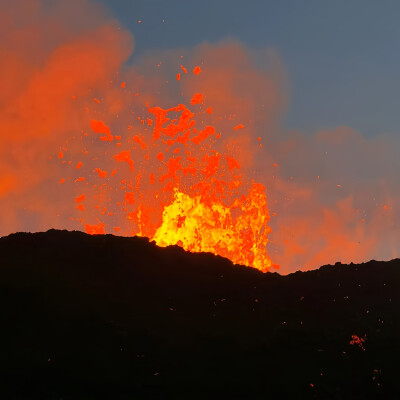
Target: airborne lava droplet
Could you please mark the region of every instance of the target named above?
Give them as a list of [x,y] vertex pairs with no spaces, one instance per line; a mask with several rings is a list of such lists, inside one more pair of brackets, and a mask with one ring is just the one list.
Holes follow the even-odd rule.
[[99,177],[104,178],[108,177],[107,176],[107,172],[100,169],[101,168],[96,168],[94,171],[98,173]]
[[99,234],[105,234],[105,229],[104,231],[105,226],[102,222],[99,223],[95,225],[86,224],[85,227],[86,234],[87,233],[92,235]]
[[85,200],[85,195],[83,194],[75,198],[75,202],[77,203],[81,202]]
[[103,121],[99,120],[91,120],[91,126],[92,130],[96,133],[106,134],[107,135],[106,140],[111,141],[113,140],[113,136],[111,134],[110,128],[106,125],[105,125]]
[[201,93],[198,93],[194,94],[191,101],[191,105],[199,104],[203,102],[203,95]]
[[134,163],[132,159],[131,158],[130,151],[128,151],[124,150],[117,154],[113,157],[116,161],[121,162],[127,162],[129,165],[131,171],[133,172],[134,168]]

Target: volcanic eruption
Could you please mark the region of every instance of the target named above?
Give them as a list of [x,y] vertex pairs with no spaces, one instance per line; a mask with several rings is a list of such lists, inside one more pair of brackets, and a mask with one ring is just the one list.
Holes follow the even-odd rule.
[[[0,0],[0,183],[0,285],[1,332],[0,391],[2,398],[222,399],[307,398],[335,399],[400,398],[397,341],[400,316],[400,260],[360,262],[373,258],[392,258],[399,255],[399,142],[395,137],[369,137],[350,127],[319,119],[316,111],[309,120],[316,121],[311,130],[294,130],[282,115],[290,106],[290,88],[307,103],[308,96],[289,81],[297,82],[290,57],[259,42],[239,41],[229,35],[213,36],[215,11],[219,28],[240,2],[183,2],[106,0],[110,4],[149,5],[151,12],[129,14],[128,30],[100,3],[90,0]],[[260,38],[282,2],[258,2],[234,16],[240,29],[247,26]],[[284,24],[281,16],[290,14],[286,3],[273,29],[290,31],[291,54],[308,61],[307,47],[290,23]],[[318,93],[317,100],[333,115],[338,107],[328,108],[332,90]],[[157,46],[139,47],[159,24],[166,30],[156,33]],[[330,69],[313,63],[305,91],[313,94],[314,72]],[[174,20],[157,19],[156,4],[164,5]],[[184,38],[198,32],[202,39],[176,43],[166,32]],[[319,17],[318,37],[329,21]],[[328,40],[335,42],[338,25],[337,20]],[[292,1],[293,9],[310,10]],[[263,18],[257,31],[257,12]]]
[[[232,127],[231,141],[228,146],[223,133],[207,123],[213,112],[212,107],[206,104],[202,93],[194,93],[189,107],[182,104],[167,109],[147,104],[147,115],[135,117],[139,123],[134,126],[128,125],[123,133],[113,134],[105,122],[100,120],[91,120],[91,133],[83,136],[82,145],[90,149],[86,142],[93,139],[91,135],[96,134],[96,140],[102,142],[103,155],[93,158],[88,150],[81,161],[68,167],[76,170],[75,183],[82,193],[75,198],[76,208],[83,213],[79,220],[85,228],[86,232],[95,234],[104,233],[110,224],[107,220],[115,221],[113,209],[118,208],[117,219],[123,217],[129,222],[127,231],[121,230],[121,226],[113,226],[113,231],[120,234],[146,236],[161,246],[178,245],[191,252],[209,252],[229,258],[235,263],[251,266],[265,272],[269,270],[272,263],[266,251],[270,229],[268,225],[269,218],[265,189],[262,184],[253,182],[242,172],[240,164],[234,155],[240,152],[234,137],[244,135],[239,131],[244,127],[241,123]],[[93,196],[94,208],[99,211],[94,224],[90,222],[90,215],[85,219],[87,199]],[[81,183],[87,183],[92,176],[104,182],[100,184],[94,182],[94,195]],[[89,178],[80,173],[82,166],[87,164],[98,166],[89,170]],[[197,65],[192,71],[195,76],[202,71]],[[129,90],[124,81],[120,90]],[[69,152],[64,149],[61,159]]]
[[78,0],[45,4],[38,0],[4,2],[1,12],[2,45],[1,70],[6,79],[1,82],[0,198],[2,235],[17,231],[41,231],[51,228],[84,230],[89,233],[112,233],[125,236],[144,235],[162,246],[177,244],[187,250],[211,252],[267,272],[278,263],[283,273],[316,267],[327,262],[360,262],[372,258],[392,258],[398,256],[397,243],[400,233],[397,223],[397,138],[367,137],[347,126],[330,127],[314,132],[299,132],[283,128],[281,119],[289,101],[288,78],[282,59],[274,49],[255,49],[233,39],[200,44],[180,49],[158,49],[135,54],[132,34],[101,5]]

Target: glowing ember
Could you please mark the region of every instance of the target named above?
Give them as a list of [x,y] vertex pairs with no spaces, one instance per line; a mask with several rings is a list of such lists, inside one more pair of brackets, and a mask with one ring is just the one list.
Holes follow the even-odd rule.
[[360,337],[357,335],[353,334],[352,337],[352,338],[349,343],[354,346],[358,347],[364,351],[365,351],[365,349],[364,345],[366,341],[366,335],[363,336],[365,337]]
[[[182,104],[167,109],[147,106],[148,116],[137,117],[138,124],[128,126],[126,136],[112,133],[108,125],[100,120],[90,120],[92,132],[105,136],[92,136],[104,145],[103,155],[93,158],[97,165],[90,166],[90,162],[79,162],[75,169],[84,170],[87,163],[93,172],[91,176],[97,183],[85,193],[75,198],[76,208],[86,217],[79,219],[88,234],[104,234],[107,228],[122,234],[147,236],[161,246],[178,245],[191,252],[208,252],[228,258],[235,263],[250,266],[266,272],[273,266],[266,249],[270,230],[268,226],[269,216],[264,186],[244,178],[240,164],[234,156],[234,145],[227,146],[223,138],[223,132],[218,132],[213,125],[202,122],[214,112],[211,107],[205,105],[205,98],[202,93],[193,93],[190,102],[192,109]],[[94,224],[85,223],[87,218],[93,221],[93,209],[97,210]],[[87,182],[88,177],[78,177],[75,182]],[[200,67],[195,67],[192,74],[197,75],[201,73]],[[181,65],[183,73],[188,74],[187,69]],[[233,129],[242,129],[244,125],[240,124]],[[121,208],[125,217],[121,218]],[[94,196],[89,192],[94,189]]]

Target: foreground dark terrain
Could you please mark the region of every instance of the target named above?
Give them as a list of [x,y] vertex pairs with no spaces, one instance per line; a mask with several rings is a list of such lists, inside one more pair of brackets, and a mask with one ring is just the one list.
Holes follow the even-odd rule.
[[[124,238],[109,236],[89,236],[83,233],[52,230],[46,233],[13,235],[0,239],[0,295],[1,319],[0,342],[0,398],[7,399],[277,399],[351,399],[400,398],[400,260],[352,265],[326,266],[312,272],[300,272],[287,276],[261,273],[253,269],[235,266],[225,259],[207,254],[189,254],[176,247],[160,249],[143,238]],[[353,334],[364,340],[351,343]]]

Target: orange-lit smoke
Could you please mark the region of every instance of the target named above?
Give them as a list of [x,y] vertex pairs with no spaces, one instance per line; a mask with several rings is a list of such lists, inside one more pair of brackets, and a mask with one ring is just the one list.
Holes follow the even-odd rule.
[[[156,148],[157,153],[149,153],[155,126],[155,118],[146,105],[168,109],[182,103],[196,114],[196,123],[205,137],[197,137],[199,147],[207,144],[206,156],[224,154],[225,179],[235,182],[236,165],[240,167],[241,181],[246,183],[236,193],[226,191],[228,197],[248,193],[253,179],[266,187],[272,227],[268,252],[274,263],[280,264],[283,273],[316,267],[324,263],[359,261],[397,256],[396,242],[399,237],[396,208],[400,199],[396,178],[398,144],[384,138],[366,139],[360,134],[346,127],[316,133],[284,132],[279,125],[286,104],[285,73],[278,56],[269,50],[253,52],[234,42],[223,42],[215,45],[203,44],[191,50],[151,52],[125,65],[133,50],[133,39],[102,7],[80,0],[44,3],[38,0],[0,1],[0,70],[4,78],[0,82],[0,235],[19,230],[35,231],[50,228],[84,229],[91,233],[132,234],[132,223],[142,227],[140,234],[154,232],[160,222],[163,209],[152,212],[155,190],[159,193],[158,202],[166,207],[173,201],[174,190],[163,191],[171,176],[161,180],[158,165],[167,166],[169,159],[183,157],[185,148],[170,147],[167,153]],[[186,189],[194,183],[189,172],[181,189]],[[208,126],[216,128],[212,135],[202,129]]]
[[397,154],[400,142],[382,135],[371,138],[364,138],[360,133],[344,126],[332,129],[306,135],[296,132],[283,132],[280,140],[273,142],[273,152],[268,164],[276,163],[274,176],[268,177],[269,183],[268,187],[275,199],[270,199],[272,220],[271,224],[273,232],[271,256],[281,264],[283,269],[289,272],[295,268],[308,269],[329,263],[341,262],[345,263],[366,261],[370,259],[391,259],[399,256],[397,243],[400,236],[398,221],[398,207],[400,203],[400,196],[396,173],[400,166]]
[[90,6],[86,1],[50,2],[45,5],[39,0],[0,1],[0,72],[2,77],[0,84],[0,235],[19,230],[39,230],[50,226],[63,227],[73,227],[65,217],[68,201],[55,183],[59,181],[60,172],[50,157],[55,158],[61,145],[69,138],[80,133],[88,124],[86,104],[94,91],[103,89],[132,51],[132,38],[126,31],[120,30],[116,22],[109,18],[101,8]]
[[[272,232],[268,246],[268,252],[273,261],[281,266],[280,272],[287,273],[300,269],[316,268],[324,264],[340,261],[345,263],[366,261],[370,259],[388,259],[400,256],[397,244],[400,237],[399,215],[400,195],[396,172],[400,170],[400,159],[397,155],[400,148],[400,142],[384,135],[368,138],[348,127],[343,126],[314,133],[286,131],[279,124],[287,99],[284,70],[275,53],[266,52],[267,58],[263,54],[247,51],[242,46],[225,44],[223,52],[218,46],[200,46],[195,53],[195,60],[199,63],[204,59],[204,73],[200,74],[202,80],[194,81],[193,91],[202,86],[208,94],[207,100],[214,101],[223,114],[237,118],[233,129],[240,134],[242,163],[252,169],[257,180],[265,185],[267,190]],[[237,138],[233,135],[228,142]]]

